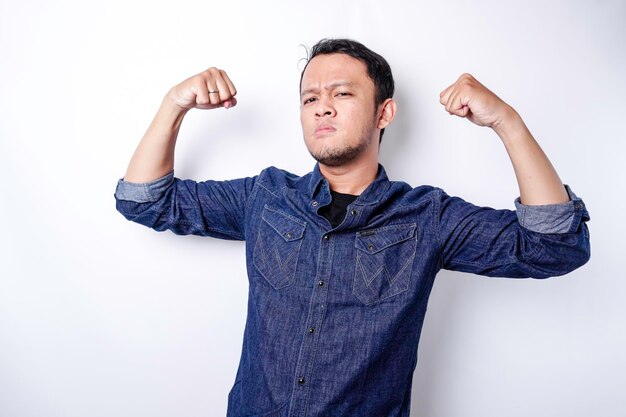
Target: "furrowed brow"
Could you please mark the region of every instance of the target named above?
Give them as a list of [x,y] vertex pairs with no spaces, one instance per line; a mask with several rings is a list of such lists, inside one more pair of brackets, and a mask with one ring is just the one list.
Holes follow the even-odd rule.
[[[338,88],[347,86],[352,87],[356,86],[353,82],[347,81],[336,81],[324,87],[325,90],[332,90]],[[300,95],[301,97],[304,96],[308,94],[319,92],[319,88],[315,87],[311,88],[309,88],[302,91]]]

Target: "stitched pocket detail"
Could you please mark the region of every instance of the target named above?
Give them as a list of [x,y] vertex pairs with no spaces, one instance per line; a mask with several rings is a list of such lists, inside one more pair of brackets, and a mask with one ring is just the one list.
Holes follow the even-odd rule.
[[353,282],[353,294],[362,302],[367,305],[391,298],[407,290],[409,286],[413,262],[415,257],[417,241],[416,234],[416,223],[386,226],[357,232],[355,241],[356,255],[356,264]]
[[264,278],[276,289],[281,289],[291,285],[294,281],[298,259],[306,227],[306,223],[280,211],[265,206],[261,216],[262,220],[259,229],[253,255],[253,263]]

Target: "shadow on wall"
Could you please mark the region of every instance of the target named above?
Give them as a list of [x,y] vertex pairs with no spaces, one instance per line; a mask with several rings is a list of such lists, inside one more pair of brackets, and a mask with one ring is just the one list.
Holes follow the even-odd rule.
[[[420,143],[422,141],[415,134],[416,130],[415,127],[421,125],[419,109],[413,108],[414,102],[408,100],[404,91],[395,91],[394,98],[398,108],[395,118],[390,127],[386,129],[381,144],[379,161],[384,166],[388,173],[394,167],[398,165],[398,161],[405,160],[404,154],[406,151],[408,142]],[[393,178],[393,176],[389,175],[392,180],[407,180],[400,178]]]
[[[449,342],[457,332],[460,312],[452,306],[458,305],[461,295],[468,292],[468,281],[460,279],[458,273],[443,270],[436,276],[428,307],[420,339],[417,366],[413,378],[411,412],[411,417],[422,417],[435,415],[437,410],[441,408],[434,403],[447,396],[445,392],[439,392],[441,387],[441,381],[450,377],[445,374],[446,363],[450,353],[459,348]],[[436,285],[444,281],[449,282],[451,285]]]

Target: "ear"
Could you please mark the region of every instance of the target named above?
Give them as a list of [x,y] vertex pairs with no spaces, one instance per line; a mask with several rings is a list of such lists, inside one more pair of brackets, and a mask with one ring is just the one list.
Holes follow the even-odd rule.
[[380,115],[378,119],[377,126],[378,129],[383,129],[387,127],[393,120],[395,116],[396,110],[396,102],[391,98],[387,98],[380,106]]

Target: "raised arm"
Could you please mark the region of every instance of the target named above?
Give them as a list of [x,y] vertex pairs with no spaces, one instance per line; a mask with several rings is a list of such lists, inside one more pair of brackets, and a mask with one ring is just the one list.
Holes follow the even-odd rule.
[[440,93],[440,102],[450,114],[466,118],[476,125],[491,127],[498,135],[504,144],[513,165],[519,187],[521,203],[527,205],[543,205],[565,203],[570,199],[557,173],[547,157],[533,137],[520,116],[515,110],[483,85],[470,74],[462,74],[456,82]]
[[236,105],[236,91],[235,87],[225,71],[215,68],[210,68],[187,79],[174,87],[166,94],[158,111],[135,151],[132,157],[123,180],[134,183],[145,183],[162,177],[172,171],[174,167],[174,153],[177,136],[185,114],[192,108],[205,109],[212,109],[222,107],[227,109]]

